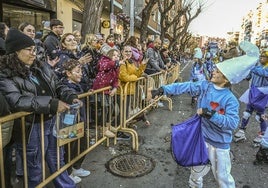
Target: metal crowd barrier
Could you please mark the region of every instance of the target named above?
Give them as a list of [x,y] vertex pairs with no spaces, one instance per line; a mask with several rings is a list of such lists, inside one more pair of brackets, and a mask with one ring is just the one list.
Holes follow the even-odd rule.
[[[148,94],[151,89],[156,89],[162,85],[171,83],[178,79],[179,73],[179,67],[175,66],[168,70],[166,74],[159,73],[151,75],[146,78],[141,78],[134,82],[127,82],[124,88],[119,87],[116,96],[110,96],[104,93],[112,88],[108,87],[80,94],[79,97],[84,103],[86,115],[83,122],[82,122],[80,114],[78,117],[77,126],[84,127],[82,136],[75,138],[57,138],[58,161],[57,170],[54,174],[46,175],[47,168],[45,164],[44,145],[44,116],[41,114],[41,137],[42,157],[43,181],[36,187],[44,187],[60,174],[71,166],[82,157],[104,142],[109,146],[111,138],[108,138],[105,134],[106,127],[111,131],[117,132],[118,131],[129,133],[132,137],[132,146],[133,150],[138,151],[139,145],[138,138],[138,134],[130,125],[132,120],[154,107],[157,107],[157,102],[160,100],[167,100],[169,103],[169,109],[172,110],[172,100],[165,95],[153,100],[148,100]],[[24,187],[28,187],[27,172],[25,129],[25,118],[32,113],[24,112],[19,112],[0,118],[0,128],[4,122],[21,119],[21,125],[13,125],[16,126],[21,126],[22,128],[23,161],[24,179]],[[59,160],[59,152],[61,146],[66,146],[65,150],[68,160],[64,166],[60,167]],[[1,187],[5,187],[4,160],[2,156],[0,159],[1,181]],[[78,143],[78,148],[77,153],[74,158],[71,158],[71,153],[70,144],[74,141]],[[80,151],[81,138],[86,137],[86,148],[84,151]],[[3,156],[2,131],[0,131],[0,155]],[[116,138],[117,136],[115,132],[114,143],[117,144]],[[166,77],[169,72],[173,77]]]

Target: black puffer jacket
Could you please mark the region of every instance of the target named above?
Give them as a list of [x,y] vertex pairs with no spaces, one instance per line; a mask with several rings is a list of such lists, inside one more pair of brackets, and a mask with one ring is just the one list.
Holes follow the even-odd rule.
[[[92,89],[93,83],[95,79],[98,72],[98,68],[97,67],[99,60],[101,56],[101,54],[96,51],[96,50],[92,48],[93,49],[88,49],[88,51],[91,55],[92,57],[92,61],[89,63],[85,64],[82,68],[83,75],[80,84],[84,91],[86,92],[90,89]],[[85,51],[84,48],[83,50]]]
[[[40,116],[43,112],[45,120],[52,118],[56,114],[59,100],[61,100],[69,104],[73,103],[72,102],[77,96],[73,91],[59,81],[56,76],[46,63],[40,62],[35,62],[30,70],[35,74],[38,80],[43,80],[39,83],[44,84],[44,87],[42,85],[38,88],[43,88],[48,91],[44,92],[51,95],[40,95],[36,94],[44,91],[37,91],[37,87],[29,77],[24,78],[19,76],[12,76],[12,70],[8,67],[3,67],[0,71],[0,90],[5,96],[11,108],[11,112],[17,112],[21,111],[34,112],[34,113],[26,118],[26,135],[28,139],[32,126],[33,122],[40,122]],[[21,139],[21,129],[20,122],[15,122],[20,124],[14,127],[14,133],[13,137],[17,139]]]

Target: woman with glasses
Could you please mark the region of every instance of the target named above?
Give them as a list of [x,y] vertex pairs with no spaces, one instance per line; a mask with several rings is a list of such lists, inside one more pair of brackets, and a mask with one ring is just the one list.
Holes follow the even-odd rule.
[[[82,104],[75,93],[59,81],[45,62],[38,61],[36,58],[35,44],[30,37],[15,29],[10,29],[5,42],[6,48],[6,55],[0,58],[0,90],[4,95],[9,103],[11,112],[21,112],[19,111],[33,112],[25,120],[26,147],[27,165],[28,187],[33,188],[35,187],[43,181],[42,172],[42,155],[45,155],[45,159],[51,174],[57,171],[57,139],[53,134],[53,126],[55,125],[56,113],[64,112],[70,108],[69,104],[77,103]],[[76,188],[75,184],[68,175],[67,171],[64,171],[53,180],[55,187],[68,188]],[[14,141],[21,147],[16,148],[22,153],[22,129],[20,120],[16,120],[13,130]],[[41,114],[44,114],[44,135],[41,135]],[[60,166],[64,165],[63,149],[61,146],[60,151]],[[44,153],[41,152],[41,137],[44,136]]]

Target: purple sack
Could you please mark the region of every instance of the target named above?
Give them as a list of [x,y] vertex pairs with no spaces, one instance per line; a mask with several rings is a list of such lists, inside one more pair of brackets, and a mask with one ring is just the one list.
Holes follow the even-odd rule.
[[265,94],[258,89],[257,87],[253,86],[251,86],[249,93],[249,103],[253,108],[259,112],[263,112],[264,111],[268,101],[268,94]]
[[177,163],[178,164],[185,167],[190,166],[192,166],[205,165],[209,163],[208,152],[202,133],[201,126],[201,117],[197,115],[196,115],[183,122],[173,126],[172,127],[171,144],[171,148],[174,159]]

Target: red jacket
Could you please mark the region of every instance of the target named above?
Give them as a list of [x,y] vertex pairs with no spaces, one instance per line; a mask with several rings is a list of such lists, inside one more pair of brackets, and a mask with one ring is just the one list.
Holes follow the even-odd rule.
[[[93,83],[93,88],[94,90],[103,88],[108,86],[112,86],[113,88],[117,88],[119,85],[119,80],[118,82],[119,74],[119,67],[117,62],[111,60],[110,58],[106,56],[102,56],[97,65],[98,71],[97,75]],[[109,93],[107,90],[106,94],[110,94]]]

